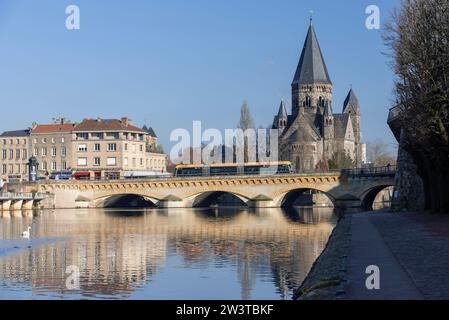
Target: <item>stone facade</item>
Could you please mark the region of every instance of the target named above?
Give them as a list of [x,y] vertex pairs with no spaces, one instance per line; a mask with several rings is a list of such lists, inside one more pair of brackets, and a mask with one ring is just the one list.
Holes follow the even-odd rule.
[[38,176],[44,176],[52,172],[70,171],[73,167],[72,152],[72,131],[75,125],[71,123],[67,123],[63,120],[61,120],[57,123],[47,124],[41,124],[33,123],[31,130],[31,149],[32,155],[38,160]]
[[4,132],[0,137],[0,180],[8,182],[17,182],[26,181],[28,178],[28,162],[29,156],[30,134],[30,129],[24,129],[26,130],[10,131]]
[[359,102],[353,90],[349,92],[343,106],[343,112],[339,114],[333,113],[332,103],[333,99],[333,87],[314,29],[311,23],[292,85],[292,114],[288,114],[282,100],[278,114],[274,119],[273,128],[279,130],[280,138],[280,159],[291,161],[297,172],[315,171],[320,164],[327,163],[338,152],[344,152],[352,158],[358,167],[366,162],[365,147],[361,139],[361,115]]

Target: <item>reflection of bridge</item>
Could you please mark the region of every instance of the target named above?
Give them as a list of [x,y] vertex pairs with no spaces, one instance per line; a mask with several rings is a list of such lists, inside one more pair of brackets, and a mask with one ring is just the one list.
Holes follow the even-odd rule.
[[28,192],[43,192],[52,197],[51,205],[58,208],[104,207],[109,203],[130,195],[140,197],[150,201],[159,207],[195,207],[208,206],[220,195],[227,193],[237,197],[250,207],[280,207],[293,205],[298,196],[305,190],[316,190],[326,194],[338,208],[370,208],[377,194],[383,189],[394,184],[395,168],[356,171],[344,171],[340,173],[301,174],[270,176],[245,176],[178,178],[166,179],[103,181],[48,181],[21,185],[22,190]]
[[0,193],[0,211],[17,210],[29,210],[33,209],[34,204],[42,200],[43,200],[43,195],[39,193]]

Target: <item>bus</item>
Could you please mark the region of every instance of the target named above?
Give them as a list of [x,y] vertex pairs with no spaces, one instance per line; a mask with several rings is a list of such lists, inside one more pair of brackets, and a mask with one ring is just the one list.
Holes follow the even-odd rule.
[[184,177],[217,176],[256,175],[264,174],[273,175],[288,174],[292,173],[292,166],[291,162],[286,161],[284,162],[268,162],[246,163],[238,164],[234,163],[224,164],[217,164],[205,165],[201,164],[185,165],[176,165],[174,177]]

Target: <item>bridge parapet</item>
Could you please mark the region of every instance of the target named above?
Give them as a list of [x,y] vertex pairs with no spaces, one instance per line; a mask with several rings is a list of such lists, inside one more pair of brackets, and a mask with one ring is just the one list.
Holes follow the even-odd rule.
[[397,170],[397,166],[392,166],[378,167],[370,168],[348,169],[342,170],[342,177],[345,178],[370,178],[389,177],[387,178],[395,177]]

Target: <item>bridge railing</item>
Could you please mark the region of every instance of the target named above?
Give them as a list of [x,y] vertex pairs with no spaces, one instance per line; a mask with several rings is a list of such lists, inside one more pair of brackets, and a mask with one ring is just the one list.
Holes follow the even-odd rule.
[[15,193],[8,192],[4,193],[0,193],[0,201],[11,200],[40,200],[44,199],[44,195],[41,193],[37,193],[33,195],[33,193]]
[[395,176],[397,170],[397,166],[395,165],[389,165],[391,166],[378,167],[368,168],[346,169],[342,170],[342,176],[351,178],[352,177],[367,178],[371,177],[388,176],[388,177]]
[[391,108],[389,112],[388,118],[388,122],[391,122],[399,118],[400,115],[403,110],[404,109],[402,105],[398,105],[398,106]]

